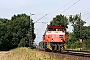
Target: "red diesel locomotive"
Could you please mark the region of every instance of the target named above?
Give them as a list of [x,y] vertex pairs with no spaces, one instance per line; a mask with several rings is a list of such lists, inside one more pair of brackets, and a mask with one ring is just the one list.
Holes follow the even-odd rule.
[[61,26],[48,26],[46,29],[46,30],[42,38],[43,40],[42,39],[43,44],[43,48],[47,51],[60,51],[64,48],[66,41],[66,35],[63,27]]

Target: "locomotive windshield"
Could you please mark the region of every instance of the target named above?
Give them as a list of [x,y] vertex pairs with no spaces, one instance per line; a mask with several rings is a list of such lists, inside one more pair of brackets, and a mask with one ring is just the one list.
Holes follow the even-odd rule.
[[63,29],[57,28],[48,28],[48,31],[63,31]]
[[63,27],[61,26],[49,26],[47,30],[48,31],[64,31]]

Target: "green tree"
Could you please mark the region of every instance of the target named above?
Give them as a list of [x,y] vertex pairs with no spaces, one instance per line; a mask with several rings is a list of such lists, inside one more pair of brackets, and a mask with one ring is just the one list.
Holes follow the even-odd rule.
[[[29,35],[30,30],[29,29],[31,28],[29,24],[32,23],[32,32],[31,32],[33,37],[31,38],[33,38],[32,41],[33,43],[35,38],[34,29],[34,25],[33,20],[31,23],[30,20],[30,16],[28,16],[25,14],[18,14],[17,16],[15,15],[11,18],[13,19],[11,19],[14,25],[12,26],[15,26],[13,30],[13,32],[16,32],[16,35],[14,35],[20,39],[18,40],[26,39],[24,40],[28,42],[28,47],[30,43],[29,44],[30,33]],[[22,42],[24,43],[23,40]],[[26,44],[25,46],[27,46]],[[19,36],[16,36],[17,35]],[[28,35],[28,36],[27,37],[27,35]],[[20,41],[19,40],[19,42],[20,42]]]
[[80,15],[78,15],[72,16],[72,14],[69,18],[69,22],[71,23],[73,27],[73,31],[75,36],[77,39],[82,38],[82,36],[80,36],[80,31],[82,35],[82,31],[81,30],[86,22],[82,20],[81,19]]
[[60,26],[60,25],[64,27],[65,31],[67,27],[68,29],[68,26],[69,22],[67,17],[61,14],[59,15],[58,15],[54,18],[53,19],[50,23],[50,26],[55,25],[56,26]]
[[[7,50],[18,47],[19,46],[29,46],[29,42],[30,34],[29,33],[30,29],[29,31],[30,27],[30,24],[29,26],[30,22],[30,16],[29,16],[25,14],[17,14],[19,15],[15,15],[11,17],[11,20],[5,19],[0,18],[0,47],[1,49],[0,50]],[[35,38],[34,29],[34,25],[32,20],[32,28],[33,26],[32,30],[32,34],[33,38],[32,41],[33,43]]]

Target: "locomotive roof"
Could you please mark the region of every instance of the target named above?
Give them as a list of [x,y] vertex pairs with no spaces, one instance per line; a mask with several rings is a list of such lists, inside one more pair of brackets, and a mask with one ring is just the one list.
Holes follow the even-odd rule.
[[63,27],[61,26],[48,26],[48,28],[62,28],[63,30]]

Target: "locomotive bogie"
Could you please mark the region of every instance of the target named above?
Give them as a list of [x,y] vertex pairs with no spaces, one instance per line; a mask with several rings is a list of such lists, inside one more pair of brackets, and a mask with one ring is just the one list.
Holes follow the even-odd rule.
[[65,43],[63,43],[53,42],[55,43],[51,42],[48,43],[46,42],[43,43],[43,48],[47,51],[60,51],[60,53],[63,49],[65,45]]

